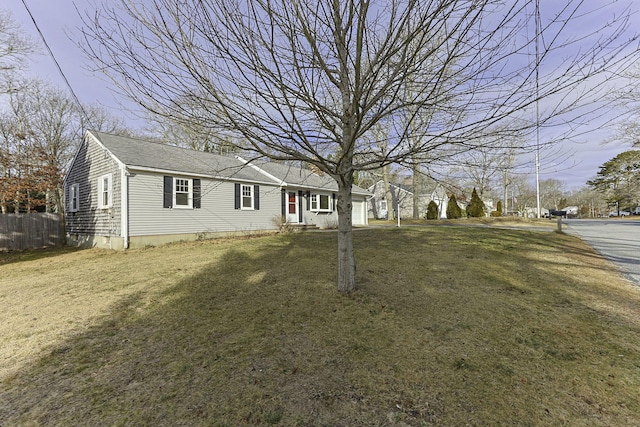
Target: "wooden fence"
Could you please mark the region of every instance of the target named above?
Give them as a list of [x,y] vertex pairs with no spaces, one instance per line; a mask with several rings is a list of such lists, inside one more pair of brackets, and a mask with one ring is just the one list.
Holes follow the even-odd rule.
[[27,214],[0,214],[0,251],[20,250],[64,245],[65,241],[65,233],[63,216],[61,214],[43,213],[31,213]]

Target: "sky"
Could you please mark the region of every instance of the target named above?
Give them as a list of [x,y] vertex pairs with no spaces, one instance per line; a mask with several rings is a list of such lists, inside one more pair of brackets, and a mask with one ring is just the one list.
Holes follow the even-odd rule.
[[[79,40],[81,22],[75,4],[82,13],[90,2],[80,0],[24,0],[29,8],[75,93],[82,103],[101,105],[118,117],[122,117],[132,128],[143,128],[144,122],[135,115],[127,101],[112,92],[110,84],[104,76],[88,71],[88,61],[74,40]],[[612,128],[604,128],[592,131],[571,141],[564,141],[550,150],[543,150],[540,154],[540,180],[554,178],[564,182],[566,190],[576,189],[585,185],[586,181],[596,176],[599,166],[624,151],[633,148],[613,141],[615,134]],[[41,54],[33,58],[27,74],[49,82],[66,90],[65,82],[44,47]],[[14,19],[24,32],[39,43],[40,37],[31,18],[28,14],[22,0],[3,0],[0,4],[0,8],[11,13]],[[621,112],[605,107],[599,114],[599,125],[608,123],[616,119]],[[612,14],[630,5],[635,12],[640,6],[632,0],[620,0],[609,10],[600,12]],[[533,158],[526,159],[522,171],[535,179]],[[630,28],[640,30],[640,14],[635,13]],[[544,5],[551,0],[541,0],[541,8],[544,22]],[[543,135],[544,139],[552,136]]]

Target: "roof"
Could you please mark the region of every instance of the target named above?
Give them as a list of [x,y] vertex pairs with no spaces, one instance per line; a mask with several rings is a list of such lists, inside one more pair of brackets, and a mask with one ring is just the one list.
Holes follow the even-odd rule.
[[131,169],[153,169],[163,171],[206,176],[221,178],[273,183],[273,180],[269,179],[254,169],[247,167],[245,163],[236,158],[219,155],[207,152],[197,151],[135,138],[114,135],[101,132],[88,131],[121,162]]
[[[328,175],[319,175],[308,169],[285,164],[265,161],[246,161],[239,158],[219,155],[207,152],[197,151],[140,139],[115,135],[94,131],[87,131],[98,141],[118,160],[131,169],[154,170],[186,174],[192,174],[221,179],[232,179],[242,181],[259,182],[287,186],[337,191],[338,187],[336,181]],[[354,185],[351,192],[360,195],[371,195],[367,191]]]
[[[339,190],[337,183],[330,175],[320,175],[311,170],[282,163],[268,162],[264,161],[260,162],[252,161],[250,163],[271,175],[280,179],[290,186],[319,189],[325,189],[335,191]],[[353,184],[352,189],[352,193],[362,195],[371,195],[368,191]]]
[[[428,184],[423,183],[420,187],[420,193],[418,193],[418,197],[430,197],[439,189],[445,190],[441,183],[436,182]],[[400,183],[389,182],[389,185],[398,189],[403,192],[409,193],[413,196],[413,188],[408,185]],[[379,186],[383,186],[384,182],[383,180],[379,180],[368,188],[368,192],[374,192]]]

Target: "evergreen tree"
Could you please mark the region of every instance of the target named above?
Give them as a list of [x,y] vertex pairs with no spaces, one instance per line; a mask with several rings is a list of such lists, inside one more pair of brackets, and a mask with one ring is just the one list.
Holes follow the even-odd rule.
[[452,194],[449,199],[446,212],[447,214],[447,218],[450,219],[458,219],[462,217],[462,213],[461,209],[457,203],[456,199],[454,194]]
[[433,220],[438,219],[438,205],[432,200],[428,203],[426,218],[428,220]]
[[496,207],[496,216],[502,216],[503,212],[503,210],[502,201],[498,201]]
[[472,194],[471,199],[466,209],[467,217],[481,217],[485,216],[485,208],[484,204],[478,195],[474,187]]

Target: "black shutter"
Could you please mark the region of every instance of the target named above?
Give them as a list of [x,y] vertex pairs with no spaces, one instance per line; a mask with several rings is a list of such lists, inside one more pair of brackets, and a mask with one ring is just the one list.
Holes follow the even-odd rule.
[[334,211],[336,210],[336,197],[335,193],[332,193],[332,201],[331,210]]
[[193,179],[193,207],[197,209],[201,208],[201,180],[199,179]]
[[306,206],[306,210],[309,211],[310,211],[311,207],[311,195],[310,191],[307,191],[305,195],[307,200]]
[[255,210],[259,210],[260,208],[260,200],[259,185],[254,185],[254,208]]
[[286,209],[287,192],[283,189],[281,193],[281,213],[282,217],[285,217],[287,212]]
[[298,191],[298,207],[299,219],[299,223],[303,224],[303,193],[302,191]]
[[163,195],[163,208],[171,208],[173,199],[173,177],[169,176],[164,176]]
[[235,202],[235,209],[240,209],[241,205],[241,196],[240,192],[241,192],[240,184],[236,182],[235,187],[235,192],[234,196]]

